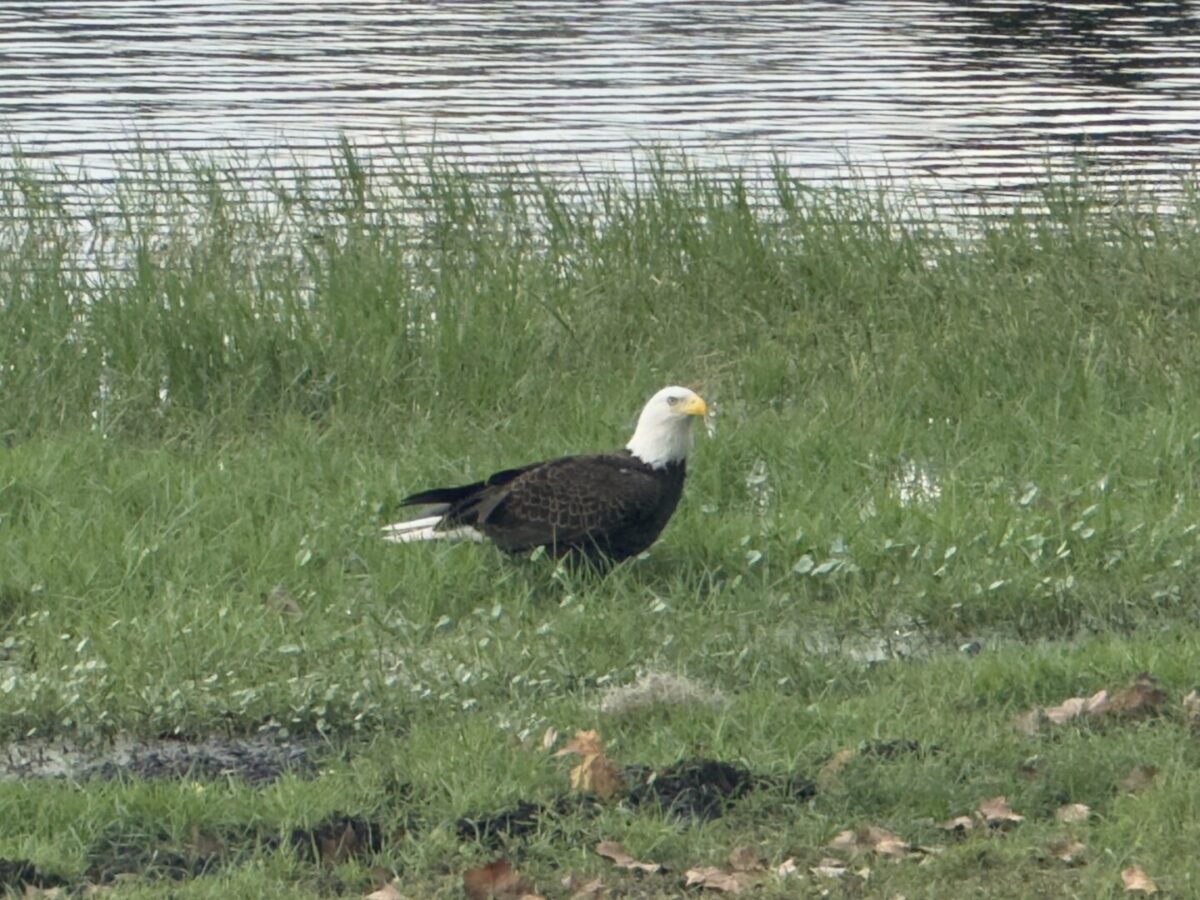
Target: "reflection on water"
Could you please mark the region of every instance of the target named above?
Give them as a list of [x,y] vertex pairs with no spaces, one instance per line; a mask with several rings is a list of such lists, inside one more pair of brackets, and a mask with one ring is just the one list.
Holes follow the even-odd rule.
[[1121,2],[902,2],[639,0],[596,2],[465,2],[362,0],[352,3],[198,0],[79,0],[73,3],[0,2],[0,119],[28,152],[84,163],[86,171],[103,174],[137,137],[177,149],[246,148],[280,168],[320,157],[340,130],[366,150],[437,143],[480,165],[519,159],[549,170],[631,166],[631,148],[658,141],[714,163],[779,155],[814,181],[837,177],[849,160],[863,171],[989,195],[1018,189],[1042,178],[1047,161],[1087,149],[1103,174],[1110,166],[1133,166],[1137,178],[1153,182],[1193,162],[1200,147],[1200,47],[1197,3],[1136,0]]

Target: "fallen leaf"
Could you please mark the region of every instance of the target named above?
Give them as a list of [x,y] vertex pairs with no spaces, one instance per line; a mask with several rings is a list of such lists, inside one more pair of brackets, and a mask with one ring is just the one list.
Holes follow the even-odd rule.
[[555,753],[555,757],[573,754],[578,754],[582,756],[603,754],[602,740],[598,730],[592,730],[578,730],[573,738],[560,750]]
[[913,847],[893,833],[877,826],[870,826],[856,830],[847,830],[838,834],[827,846],[832,849],[848,851],[853,855],[869,852],[882,856],[901,858],[911,855]]
[[624,778],[604,753],[600,733],[595,730],[580,730],[555,756],[577,754],[581,756],[581,762],[570,771],[570,783],[572,790],[594,794],[601,799],[609,799],[624,787]]
[[1134,865],[1122,871],[1121,875],[1124,886],[1126,892],[1157,893],[1157,887],[1155,883],[1140,866]]
[[1003,827],[1024,821],[1025,817],[1014,812],[1009,805],[1005,796],[1001,795],[985,801],[980,804],[977,810],[977,814],[985,824],[995,827]]
[[1061,724],[1083,715],[1096,715],[1105,711],[1110,703],[1108,692],[1102,689],[1090,697],[1076,697],[1068,699],[1058,706],[1052,707],[1045,707],[1043,711],[1046,718],[1054,724]]
[[403,896],[397,888],[398,878],[385,884],[377,890],[367,895],[365,900],[404,900]]
[[1090,807],[1085,804],[1077,803],[1063,805],[1055,812],[1055,817],[1058,822],[1066,824],[1070,824],[1086,822],[1090,815]]
[[741,846],[730,852],[729,863],[732,870],[740,872],[760,872],[766,869],[766,860],[755,848],[748,846]]
[[1153,766],[1135,766],[1121,782],[1119,786],[1122,791],[1129,793],[1138,793],[1152,785],[1158,774],[1158,769]]
[[794,858],[789,857],[775,869],[775,874],[780,878],[788,877],[794,874],[799,870]]
[[845,748],[836,752],[819,770],[815,779],[819,787],[827,789],[837,783],[839,774],[845,767],[857,754],[857,750],[853,748]]
[[661,864],[641,862],[636,860],[626,852],[618,842],[606,841],[598,844],[595,849],[598,854],[610,860],[619,868],[641,871],[649,873],[658,873],[666,871]]
[[975,825],[975,820],[968,816],[964,815],[960,815],[944,822],[937,826],[943,830],[958,834],[964,834],[973,830]]
[[845,875],[848,870],[846,864],[840,860],[826,857],[822,859],[818,865],[810,868],[810,873],[818,877],[825,878],[839,878]]
[[1118,692],[1112,697],[1107,709],[1109,713],[1129,719],[1145,718],[1157,715],[1161,712],[1167,701],[1167,695],[1152,676],[1147,673],[1142,673],[1131,686]]
[[466,871],[463,877],[465,892],[469,900],[522,900],[533,893],[531,885],[503,858],[483,866]]
[[1183,700],[1183,708],[1186,720],[1193,732],[1200,732],[1200,691],[1193,689]]
[[1086,845],[1077,840],[1069,838],[1061,838],[1050,843],[1047,848],[1051,856],[1069,865],[1074,865],[1082,862],[1082,857],[1086,849]]
[[608,891],[601,878],[595,878],[585,881],[580,877],[572,874],[562,878],[562,886],[569,891],[569,900],[604,900],[608,895]]
[[686,874],[686,887],[698,886],[706,889],[735,894],[740,894],[745,889],[753,885],[755,878],[751,873],[729,873],[712,866],[689,869]]
[[543,749],[548,751],[557,743],[559,735],[558,730],[552,727],[548,727],[543,735],[542,742]]
[[[1168,698],[1165,692],[1151,675],[1143,673],[1130,686],[1112,694],[1103,689],[1088,697],[1071,697],[1056,706],[1037,707],[1019,716],[1016,722],[1017,728],[1028,735],[1036,735],[1044,721],[1060,724],[1082,717],[1092,718],[1108,715],[1125,719],[1139,719],[1161,714]],[[1195,715],[1200,718],[1200,694],[1194,699]]]

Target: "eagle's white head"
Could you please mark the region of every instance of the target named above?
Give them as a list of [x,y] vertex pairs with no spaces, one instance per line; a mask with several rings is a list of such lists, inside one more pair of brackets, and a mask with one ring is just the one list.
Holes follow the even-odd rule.
[[694,417],[707,415],[707,405],[699,395],[684,387],[670,386],[659,391],[647,402],[640,415],[633,436],[625,447],[636,457],[656,469],[671,463],[685,460],[693,442],[691,424]]

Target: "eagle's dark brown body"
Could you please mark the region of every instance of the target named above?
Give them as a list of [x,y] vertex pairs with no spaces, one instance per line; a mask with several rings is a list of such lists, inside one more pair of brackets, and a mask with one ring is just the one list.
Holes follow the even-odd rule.
[[490,540],[509,553],[522,553],[543,547],[552,557],[585,560],[601,567],[640,554],[655,541],[671,517],[681,497],[692,440],[691,422],[709,413],[705,400],[688,388],[672,385],[659,390],[644,405],[626,449],[613,453],[570,456],[499,472],[474,484],[423,491],[404,498],[403,504],[429,506],[421,516],[383,526],[384,540],[401,543],[445,539]]
[[435,513],[443,516],[436,529],[473,528],[508,552],[519,553],[542,547],[555,558],[570,555],[598,563],[616,562],[641,553],[653,543],[668,522],[680,498],[686,474],[684,459],[654,468],[624,451],[610,454],[570,456],[496,473],[487,480],[459,487],[428,490],[404,498],[404,505],[433,504]]

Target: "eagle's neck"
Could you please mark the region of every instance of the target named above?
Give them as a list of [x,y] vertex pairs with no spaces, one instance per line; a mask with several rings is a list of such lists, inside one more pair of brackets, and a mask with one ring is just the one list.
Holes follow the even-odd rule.
[[675,419],[667,421],[640,421],[626,448],[633,456],[655,469],[662,469],[672,464],[685,462],[693,442],[693,437],[688,419]]

